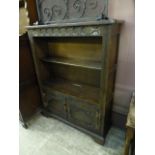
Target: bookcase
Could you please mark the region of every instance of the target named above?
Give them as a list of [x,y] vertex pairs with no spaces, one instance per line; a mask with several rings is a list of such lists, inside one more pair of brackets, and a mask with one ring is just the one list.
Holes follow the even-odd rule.
[[31,46],[34,63],[41,94],[43,106],[42,111],[44,115],[56,118],[92,136],[97,142],[103,143],[106,135],[110,126],[111,118],[111,113],[113,97],[115,77],[117,62],[118,41],[120,32],[121,22],[107,20],[103,21],[68,23],[61,23],[46,25],[27,26]]

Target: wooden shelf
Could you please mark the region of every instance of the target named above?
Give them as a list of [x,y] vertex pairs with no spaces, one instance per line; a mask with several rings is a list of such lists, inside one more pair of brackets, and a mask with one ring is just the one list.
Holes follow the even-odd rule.
[[75,83],[73,82],[67,81],[63,79],[58,79],[56,80],[48,81],[44,81],[43,83],[44,89],[50,92],[51,91],[57,91],[67,95],[73,96],[86,101],[97,104],[99,103],[99,88],[98,88],[91,86],[80,84]]
[[101,70],[101,62],[97,61],[80,60],[75,59],[61,58],[43,58],[42,61],[49,63],[54,63],[66,65],[78,67],[81,67],[90,69]]

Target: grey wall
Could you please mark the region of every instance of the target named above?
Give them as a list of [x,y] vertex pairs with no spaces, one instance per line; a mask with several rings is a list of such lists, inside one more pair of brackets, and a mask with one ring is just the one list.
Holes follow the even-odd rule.
[[127,114],[131,93],[134,89],[135,85],[135,39],[134,31],[135,32],[134,24],[135,26],[134,11],[134,0],[109,0],[109,17],[117,19],[124,20],[125,22],[122,28],[120,39],[119,50],[118,63],[118,67],[116,79],[115,91],[114,104],[113,111],[122,114]]

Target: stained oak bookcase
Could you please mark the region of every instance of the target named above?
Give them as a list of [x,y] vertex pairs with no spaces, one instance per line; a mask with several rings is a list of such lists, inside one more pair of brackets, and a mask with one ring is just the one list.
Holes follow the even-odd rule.
[[121,22],[115,21],[109,21],[104,21],[71,23],[60,23],[48,25],[43,25],[27,26],[32,52],[36,72],[41,94],[43,105],[44,105],[42,110],[44,115],[54,117],[80,130],[89,134],[97,141],[103,143],[106,135],[110,126],[111,118],[111,113],[113,97],[115,76],[117,63],[117,58],[118,44]]

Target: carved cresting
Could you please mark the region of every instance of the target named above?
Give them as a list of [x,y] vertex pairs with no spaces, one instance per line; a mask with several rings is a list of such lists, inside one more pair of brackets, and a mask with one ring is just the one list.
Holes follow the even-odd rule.
[[47,21],[62,20],[65,18],[67,11],[67,1],[63,0],[41,0],[39,5],[41,10],[41,17],[44,21],[49,22]]
[[69,14],[69,18],[78,18],[83,17],[86,9],[86,0],[72,0],[74,1],[70,1],[69,6],[68,13],[69,11],[68,16]]
[[79,20],[82,18],[87,18],[98,19],[103,13],[106,17],[107,15],[107,0],[36,0],[38,1],[37,6],[38,4],[38,11],[40,19],[43,23],[49,23],[53,21],[61,21],[69,19]]

